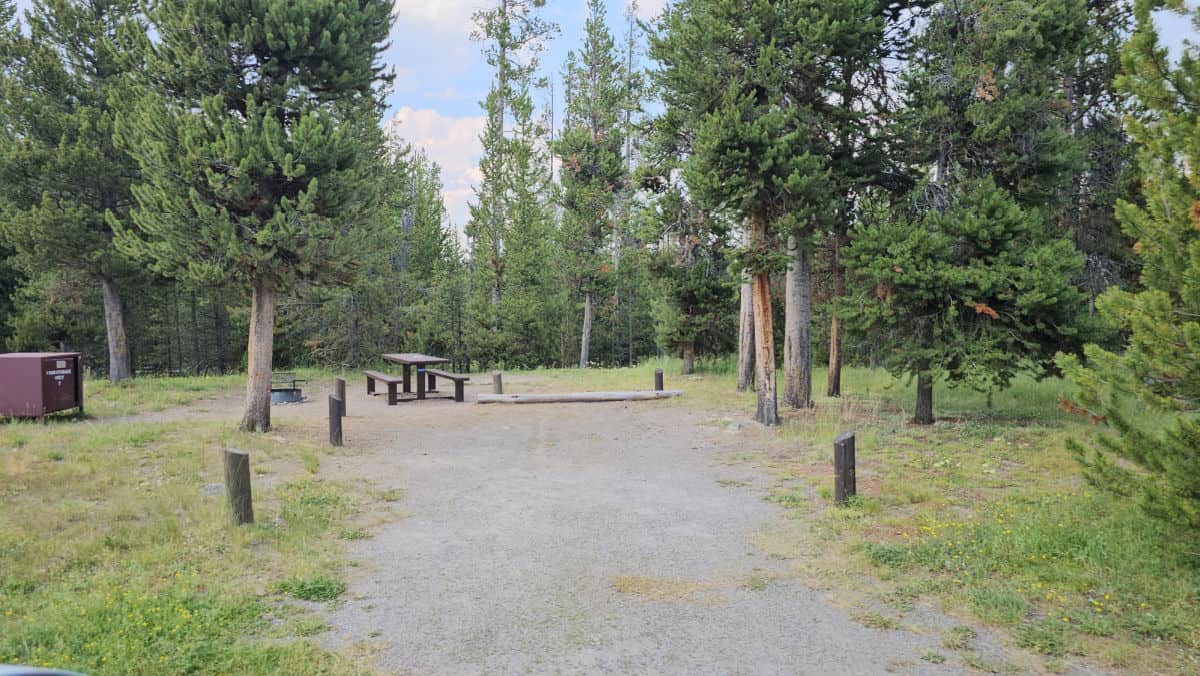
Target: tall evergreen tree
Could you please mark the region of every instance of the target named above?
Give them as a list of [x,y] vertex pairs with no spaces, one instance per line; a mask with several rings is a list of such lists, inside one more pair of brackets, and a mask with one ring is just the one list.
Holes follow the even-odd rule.
[[525,81],[516,90],[516,97],[512,100],[513,126],[507,169],[512,182],[508,191],[506,209],[509,219],[504,258],[506,274],[503,296],[500,307],[505,363],[527,368],[542,365],[560,365],[567,362],[561,358],[560,332],[564,319],[566,296],[558,268],[552,262],[561,259],[562,252],[552,210],[555,199],[549,171],[549,156],[545,148],[546,127],[535,117],[531,82]]
[[116,227],[121,249],[166,274],[209,283],[234,282],[252,291],[246,397],[242,429],[264,431],[270,428],[270,386],[277,295],[303,281],[319,283],[347,274],[370,241],[363,236],[374,226],[382,199],[381,83],[388,81],[379,62],[390,27],[391,3],[384,0],[187,0],[155,4],[150,14],[159,41],[149,53],[143,93],[117,124],[122,146],[138,158],[143,180],[133,189],[138,205],[132,214],[136,227]]
[[[751,240],[738,263],[751,274],[754,305],[758,404],[755,418],[767,425],[778,424],[770,276],[790,262],[780,244],[792,237],[795,260],[801,265],[810,252],[812,227],[828,214],[828,145],[819,125],[820,110],[827,106],[827,55],[832,36],[840,29],[826,21],[823,3],[752,0],[680,0],[667,9],[650,38],[650,53],[660,66],[653,74],[667,109],[659,121],[660,146],[683,158],[683,173],[690,192],[702,208],[748,225]],[[811,318],[803,315],[804,302],[797,296],[798,326],[806,330]],[[808,403],[801,385],[792,391],[794,406]],[[803,353],[795,355],[798,364],[806,363]],[[806,270],[798,269],[799,279],[806,281]]]
[[1070,134],[1062,75],[1074,60],[1070,49],[1087,29],[1087,8],[1082,0],[1007,0],[1003,2],[965,1],[933,5],[910,61],[903,86],[909,102],[901,120],[917,170],[927,172],[915,189],[894,207],[877,209],[871,221],[857,229],[847,254],[859,279],[859,297],[843,306],[868,333],[887,335],[894,348],[882,355],[889,370],[917,377],[915,423],[933,423],[933,383],[937,376],[989,390],[1005,386],[1019,367],[1045,367],[1055,350],[1075,337],[1082,300],[1070,281],[1082,263],[1056,226],[1073,174],[1084,167],[1081,143]]
[[115,247],[110,223],[128,223],[132,201],[130,184],[138,175],[136,161],[113,145],[115,106],[131,92],[126,74],[141,68],[141,44],[146,30],[136,0],[36,0],[26,15],[28,36],[12,28],[12,4],[0,9],[0,18],[5,26],[0,99],[0,233],[18,253],[13,262],[33,275],[41,275],[49,267],[84,274],[101,288],[107,336],[109,378],[115,383],[131,375],[122,285],[129,285],[135,272]]
[[[508,258],[513,245],[508,240],[515,227],[529,230],[522,240],[534,249],[542,245],[538,238],[553,234],[544,227],[551,222],[545,203],[550,178],[539,175],[549,167],[538,145],[542,143],[543,129],[534,118],[532,92],[539,54],[556,27],[538,17],[537,8],[545,3],[541,0],[496,0],[490,8],[476,12],[474,39],[484,43],[484,53],[495,75],[484,105],[487,121],[481,140],[483,149],[479,170],[483,177],[476,189],[466,233],[470,241],[472,278],[468,337],[471,353],[483,364],[502,363],[513,345],[508,330],[520,331],[524,328],[505,326],[505,313],[527,315],[527,303],[519,299],[502,307],[509,269]],[[517,280],[518,288],[528,289],[528,280]]]
[[727,230],[700,211],[686,196],[682,186],[673,185],[656,199],[650,209],[650,226],[657,230],[661,244],[651,263],[651,270],[659,284],[653,304],[653,313],[658,343],[662,350],[682,355],[681,374],[692,374],[698,353],[720,354],[729,347],[734,317],[732,310],[734,297],[726,246]]
[[584,298],[579,364],[580,368],[587,368],[589,361],[596,296],[606,271],[614,266],[607,264],[609,247],[620,247],[619,241],[609,244],[616,236],[616,194],[625,188],[628,168],[623,154],[625,144],[622,114],[628,107],[628,94],[612,36],[606,23],[606,10],[603,0],[589,0],[583,48],[568,55],[564,75],[565,108],[562,132],[555,145],[555,151],[561,158],[561,197],[564,210],[560,232],[565,256],[563,268],[572,288]]
[[1087,159],[1086,168],[1075,175],[1070,191],[1071,201],[1061,218],[1077,248],[1085,257],[1085,267],[1075,282],[1089,297],[1089,313],[1095,315],[1096,298],[1112,286],[1129,286],[1137,283],[1138,261],[1115,215],[1117,200],[1131,198],[1135,190],[1135,148],[1123,126],[1127,97],[1114,85],[1121,68],[1120,51],[1133,29],[1133,11],[1131,3],[1107,3],[1088,3],[1089,21],[1080,41],[1071,47],[1075,55],[1065,74],[1064,92],[1070,105],[1069,120],[1071,134],[1085,146]]
[[[1158,38],[1152,11],[1164,6],[1200,22],[1200,10],[1190,9],[1183,3],[1140,0],[1136,3],[1137,30],[1123,52],[1123,73],[1118,82],[1135,104],[1127,126],[1138,147],[1137,167],[1145,202],[1120,202],[1117,215],[1142,264],[1142,292],[1114,290],[1099,299],[1098,309],[1129,338],[1123,353],[1111,352],[1093,344],[1086,347],[1087,367],[1071,356],[1060,357],[1060,365],[1079,386],[1079,397],[1095,417],[1105,416],[1117,434],[1099,436],[1096,444],[1070,443],[1092,484],[1136,499],[1146,511],[1176,525],[1200,529],[1200,247],[1200,94],[1200,50],[1191,44],[1174,64]],[[1155,413],[1150,416],[1138,413],[1139,407]]]

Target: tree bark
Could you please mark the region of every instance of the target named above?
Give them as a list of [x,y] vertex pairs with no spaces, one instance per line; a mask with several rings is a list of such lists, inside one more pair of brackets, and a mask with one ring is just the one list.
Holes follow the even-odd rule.
[[933,408],[933,377],[927,371],[923,371],[918,374],[916,408],[912,423],[920,425],[930,425],[934,423]]
[[588,367],[590,354],[590,340],[592,331],[593,319],[593,297],[591,292],[587,292],[585,297],[579,366],[582,370]]
[[131,377],[131,363],[127,338],[123,301],[113,281],[103,277],[101,281],[107,338],[109,370],[110,382],[116,383]]
[[244,413],[241,427],[243,431],[268,432],[271,426],[271,381],[276,298],[276,291],[266,280],[257,280],[254,285],[248,344],[248,369]]
[[789,260],[786,280],[784,365],[785,385],[785,403],[793,408],[810,408],[812,404],[812,356],[811,333],[812,305],[812,285],[810,264],[811,254],[807,245],[802,247],[797,237],[789,235],[787,244]]
[[682,360],[681,375],[690,375],[694,373],[695,351],[695,342],[690,342],[683,345],[682,350]]
[[[752,287],[749,276],[743,272],[740,288],[740,319],[737,392],[744,392],[754,382],[755,360],[755,347],[754,316]],[[744,238],[744,244],[749,244],[749,229]]]
[[[769,273],[765,271],[755,271],[752,277],[752,291],[754,311],[754,320],[757,406],[755,419],[765,425],[771,426],[779,424],[776,393],[774,337]],[[752,247],[767,247],[766,216],[759,211],[751,215],[750,222]]]
[[[841,378],[842,360],[841,343],[842,325],[840,317],[835,311],[831,313],[829,361],[827,387],[827,397],[841,397]],[[846,289],[845,271],[841,258],[841,250],[845,243],[846,234],[839,229],[834,236],[834,244],[832,262],[832,270],[834,285],[834,299],[845,297]]]
[[198,375],[202,361],[200,342],[200,333],[198,317],[197,297],[194,289],[190,295],[191,332],[192,336],[192,348],[191,363],[189,371],[194,375]]

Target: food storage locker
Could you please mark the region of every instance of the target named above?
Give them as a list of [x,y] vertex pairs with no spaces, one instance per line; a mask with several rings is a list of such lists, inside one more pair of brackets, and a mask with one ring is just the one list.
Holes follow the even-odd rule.
[[45,416],[50,413],[77,408],[83,413],[83,381],[80,353],[9,353],[0,355],[0,417],[36,417],[44,421]]

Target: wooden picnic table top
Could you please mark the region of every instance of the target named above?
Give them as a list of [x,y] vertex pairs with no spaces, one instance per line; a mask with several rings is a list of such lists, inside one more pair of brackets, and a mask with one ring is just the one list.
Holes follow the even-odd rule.
[[398,354],[383,354],[382,358],[386,361],[397,364],[422,366],[449,363],[450,359],[416,353],[400,353]]

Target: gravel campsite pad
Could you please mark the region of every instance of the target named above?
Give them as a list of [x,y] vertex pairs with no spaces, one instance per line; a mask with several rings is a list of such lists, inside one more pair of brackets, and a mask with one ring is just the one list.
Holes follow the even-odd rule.
[[324,469],[346,477],[368,477],[384,489],[404,491],[393,507],[404,513],[350,546],[349,593],[330,612],[329,648],[368,645],[381,672],[423,674],[502,673],[842,674],[961,672],[963,665],[921,659],[937,652],[947,617],[907,619],[901,628],[873,628],[798,579],[789,560],[768,556],[754,546],[754,535],[781,515],[781,508],[763,499],[770,478],[748,464],[730,464],[729,457],[751,451],[766,436],[752,423],[722,428],[708,415],[677,405],[654,403],[485,406],[439,401],[396,407],[354,393],[346,433],[357,452],[329,459]]

